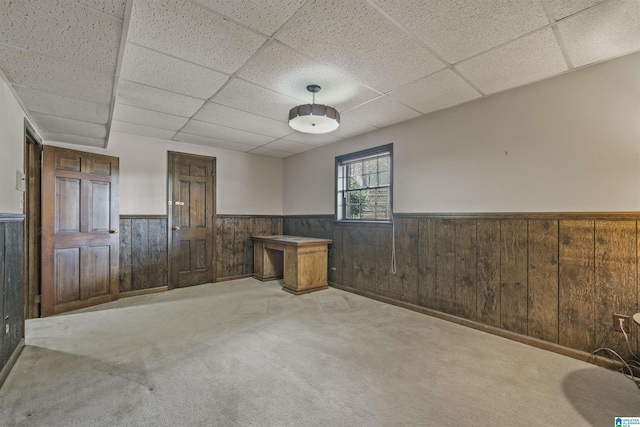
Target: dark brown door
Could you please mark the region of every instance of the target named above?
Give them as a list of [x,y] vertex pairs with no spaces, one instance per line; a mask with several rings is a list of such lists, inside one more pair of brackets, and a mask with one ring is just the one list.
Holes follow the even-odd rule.
[[119,222],[119,158],[112,157],[53,147],[45,145],[42,190],[42,316],[64,312],[117,299],[119,286],[119,240],[117,235]]
[[169,238],[171,278],[173,287],[180,287],[206,283],[214,281],[215,275],[215,259],[213,239],[214,234],[215,198],[215,158],[169,152]]
[[28,319],[40,317],[41,275],[41,186],[42,145],[35,138],[29,129],[25,126],[25,191],[24,268],[23,272],[24,292],[24,318]]

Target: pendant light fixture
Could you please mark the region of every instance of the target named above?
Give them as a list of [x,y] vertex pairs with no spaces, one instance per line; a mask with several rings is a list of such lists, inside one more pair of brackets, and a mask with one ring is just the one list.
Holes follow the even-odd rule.
[[307,90],[313,94],[313,99],[312,104],[306,104],[297,106],[291,109],[289,113],[289,126],[299,132],[315,134],[327,133],[333,131],[338,128],[340,121],[340,115],[336,109],[332,107],[320,104],[315,104],[315,94],[320,91],[321,87],[317,85],[308,85]]

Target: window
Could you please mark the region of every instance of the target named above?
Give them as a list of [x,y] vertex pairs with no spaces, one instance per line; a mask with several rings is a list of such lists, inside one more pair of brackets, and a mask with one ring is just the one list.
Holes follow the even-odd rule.
[[336,210],[336,216],[337,220],[354,221],[381,221],[386,222],[390,221],[392,212],[392,179],[393,163],[392,152],[393,144],[387,145],[337,157],[336,158],[336,189],[337,193]]

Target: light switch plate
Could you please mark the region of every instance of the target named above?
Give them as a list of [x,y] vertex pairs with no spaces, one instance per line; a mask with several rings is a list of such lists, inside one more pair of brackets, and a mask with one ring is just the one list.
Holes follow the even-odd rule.
[[21,191],[25,191],[25,174],[20,171],[16,171],[16,190]]

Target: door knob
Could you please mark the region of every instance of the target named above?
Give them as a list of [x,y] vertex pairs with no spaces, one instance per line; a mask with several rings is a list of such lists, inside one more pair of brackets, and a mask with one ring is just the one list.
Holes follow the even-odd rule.
[[118,232],[118,230],[111,229],[107,232],[109,232],[109,234],[117,234]]
[[181,228],[178,226],[173,226],[172,229],[172,231],[177,231]]

